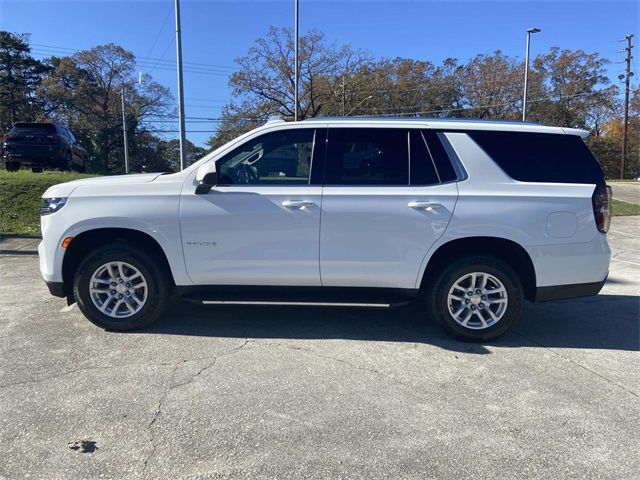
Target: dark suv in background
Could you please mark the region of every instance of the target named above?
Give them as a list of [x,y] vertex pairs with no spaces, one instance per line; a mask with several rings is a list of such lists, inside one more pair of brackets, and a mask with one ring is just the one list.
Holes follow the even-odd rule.
[[16,123],[13,127],[3,138],[2,149],[5,166],[8,171],[16,171],[22,166],[31,167],[32,171],[39,172],[46,168],[56,168],[60,170],[68,170],[75,169],[82,172],[86,170],[87,164],[87,152],[77,141],[71,132],[62,125],[50,123]]

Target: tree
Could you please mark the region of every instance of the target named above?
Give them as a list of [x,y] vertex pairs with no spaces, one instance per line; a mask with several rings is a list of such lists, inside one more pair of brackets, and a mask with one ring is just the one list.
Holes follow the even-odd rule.
[[29,38],[27,34],[18,35],[5,31],[0,31],[0,129],[5,132],[15,123],[21,121],[33,121],[38,115],[38,103],[35,97],[36,88],[39,84],[44,73],[48,71],[50,67],[46,64],[33,58],[30,53]]
[[[90,50],[81,51],[69,57],[50,59],[53,69],[44,79],[38,90],[44,114],[50,118],[67,124],[77,135],[91,156],[91,170],[102,173],[124,171],[121,94],[125,95],[125,112],[129,137],[133,140],[137,131],[146,135],[154,130],[148,123],[151,117],[172,115],[172,97],[168,89],[154,81],[149,75],[142,75],[139,83],[135,77],[135,58],[133,54],[114,44],[96,46]],[[143,164],[145,160],[132,158],[131,165]],[[132,149],[133,156],[136,150]]]
[[586,53],[582,50],[572,51],[552,47],[549,53],[537,56],[533,62],[534,73],[540,77],[540,89],[531,105],[531,118],[546,124],[582,128],[597,132],[602,124],[608,120],[616,112],[618,105],[616,101],[617,87],[609,85],[610,81],[606,74],[605,65],[609,62],[597,53]]
[[[238,71],[232,75],[229,82],[236,100],[227,105],[223,114],[223,128],[208,143],[213,146],[225,142],[232,135],[246,131],[274,116],[290,119],[294,118],[294,80],[293,35],[291,29],[271,27],[265,37],[257,40],[246,56],[237,59]],[[329,110],[328,105],[336,102],[336,96],[342,79],[353,74],[366,58],[365,52],[354,50],[347,45],[338,46],[331,44],[326,44],[323,33],[314,30],[300,37],[299,50],[299,99],[298,103],[299,119],[316,116]]]
[[[164,142],[165,153],[164,151],[164,157],[170,167],[174,171],[179,171],[180,163],[180,151],[179,140],[175,139]],[[185,149],[185,168],[194,163],[204,156],[207,152],[207,149],[195,145],[188,140],[186,140]]]
[[331,110],[323,113],[342,115],[426,115],[439,116],[460,107],[460,91],[452,74],[460,68],[455,59],[446,59],[440,67],[429,61],[399,58],[363,63],[353,75],[345,79],[345,86],[341,93],[338,106],[335,102],[331,105]]
[[522,107],[521,109],[523,91],[522,87],[524,64],[505,55],[498,49],[491,55],[480,54],[473,58],[458,71],[462,93],[463,106],[469,110],[456,112],[461,116],[469,116],[478,118],[516,119],[521,117]]

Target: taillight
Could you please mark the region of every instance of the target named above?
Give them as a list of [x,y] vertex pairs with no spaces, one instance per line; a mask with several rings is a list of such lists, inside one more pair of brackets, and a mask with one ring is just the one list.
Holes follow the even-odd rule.
[[46,135],[46,137],[45,138],[49,140],[53,140],[59,143],[62,138],[62,136],[58,135]]
[[612,215],[611,208],[611,200],[612,192],[611,187],[605,184],[601,184],[596,187],[592,197],[592,200],[594,215],[597,227],[600,232],[605,233],[609,230]]
[[6,141],[11,139],[13,137],[8,133],[7,133],[3,135],[3,141]]

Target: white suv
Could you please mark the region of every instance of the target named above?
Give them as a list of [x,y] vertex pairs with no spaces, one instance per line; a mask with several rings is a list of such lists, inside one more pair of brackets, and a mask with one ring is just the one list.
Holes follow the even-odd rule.
[[610,253],[605,234],[610,222],[609,191],[599,165],[582,140],[587,131],[525,123],[423,119],[360,119],[320,118],[294,123],[272,121],[223,146],[180,173],[132,175],[81,180],[53,186],[43,195],[42,218],[43,240],[39,247],[41,272],[52,294],[74,300],[90,322],[109,330],[125,330],[147,326],[160,315],[174,290],[184,298],[202,303],[275,304],[389,307],[414,299],[423,299],[425,316],[437,319],[449,333],[466,340],[486,341],[506,332],[522,314],[524,300],[539,301],[598,294],[607,277]]

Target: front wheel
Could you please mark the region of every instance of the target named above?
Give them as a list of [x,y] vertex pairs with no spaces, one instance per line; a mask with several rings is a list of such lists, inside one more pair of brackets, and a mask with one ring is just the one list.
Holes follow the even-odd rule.
[[168,275],[159,267],[160,261],[142,250],[125,244],[114,243],[99,248],[89,254],[80,265],[75,275],[73,293],[78,306],[87,319],[96,325],[107,330],[120,331],[142,328],[154,322],[164,310],[170,293],[170,287],[167,281]]
[[18,171],[20,168],[20,162],[14,161],[6,161],[5,163],[5,167],[7,171],[12,172]]
[[494,339],[506,333],[518,321],[522,314],[524,299],[522,284],[513,269],[501,260],[491,257],[478,256],[459,260],[444,268],[437,277],[433,285],[426,292],[428,309],[450,335],[465,341],[486,341]]

